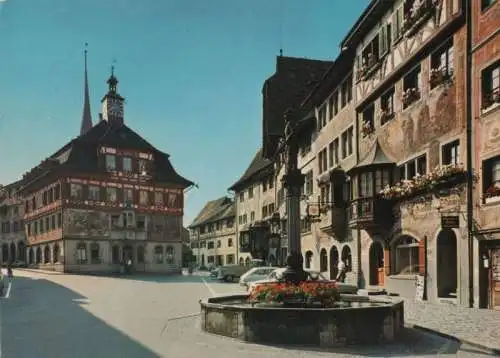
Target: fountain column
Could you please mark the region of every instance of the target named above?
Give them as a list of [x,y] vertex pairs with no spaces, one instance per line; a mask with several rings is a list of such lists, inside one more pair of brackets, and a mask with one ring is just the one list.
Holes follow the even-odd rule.
[[287,268],[283,275],[284,279],[291,282],[297,283],[306,279],[306,275],[303,269],[303,259],[301,251],[300,220],[300,206],[301,188],[303,187],[305,179],[298,166],[299,141],[296,121],[292,119],[290,111],[285,112],[285,121],[286,125],[285,134],[285,152],[286,156],[285,165],[285,174],[282,180],[286,189],[287,232],[288,246]]

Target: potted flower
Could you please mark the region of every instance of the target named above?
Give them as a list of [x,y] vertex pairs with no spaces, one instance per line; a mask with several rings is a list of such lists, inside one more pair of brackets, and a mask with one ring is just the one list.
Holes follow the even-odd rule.
[[296,285],[292,283],[276,282],[261,284],[256,287],[248,298],[249,302],[253,304],[260,304],[286,306],[298,306],[303,307],[320,305],[322,307],[331,307],[335,305],[335,302],[339,300],[339,295],[337,286],[335,282],[304,281]]
[[[380,195],[384,198],[389,199],[396,199],[407,198],[424,193],[449,188],[465,182],[467,176],[467,172],[462,164],[449,164],[451,165],[438,166],[430,172],[424,175],[417,174],[412,180],[403,180],[391,186],[387,186],[380,191]],[[474,174],[473,181],[477,182],[477,177]]]
[[402,99],[404,106],[406,107],[408,106],[420,98],[420,93],[418,89],[416,88],[409,88],[404,91]]
[[451,81],[453,72],[450,68],[450,70],[435,68],[431,70],[430,78],[429,82],[430,82],[432,88],[449,81]]
[[500,201],[500,188],[495,185],[491,185],[487,190],[484,196],[485,200],[485,203],[489,203],[498,202]]
[[393,112],[386,108],[382,108],[380,114],[380,120],[381,124],[383,124],[390,120],[391,118],[394,114]]
[[372,134],[374,132],[374,128],[371,122],[372,121],[363,121],[363,124],[361,128],[361,132],[363,137],[365,137]]

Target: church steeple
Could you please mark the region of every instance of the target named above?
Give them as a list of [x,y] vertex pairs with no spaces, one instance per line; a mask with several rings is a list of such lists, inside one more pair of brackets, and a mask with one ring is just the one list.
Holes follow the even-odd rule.
[[106,121],[111,124],[116,124],[121,125],[124,121],[124,113],[123,109],[124,105],[124,98],[119,95],[117,91],[117,85],[119,81],[115,75],[115,70],[114,65],[111,68],[111,74],[107,81],[109,88],[107,94],[103,97],[102,102],[102,119]]
[[82,118],[80,133],[80,135],[83,135],[89,131],[93,126],[92,122],[90,104],[88,81],[87,66],[87,48],[88,44],[86,42],[85,46],[84,55],[85,66],[84,75],[84,102]]

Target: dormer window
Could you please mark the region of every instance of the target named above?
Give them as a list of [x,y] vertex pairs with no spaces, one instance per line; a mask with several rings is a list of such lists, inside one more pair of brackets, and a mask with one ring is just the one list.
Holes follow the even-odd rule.
[[106,168],[108,171],[112,171],[116,170],[116,157],[113,155],[109,155],[108,153],[105,157],[105,162]]
[[132,170],[132,159],[129,157],[123,157],[123,162],[122,164],[123,168],[123,172],[131,172]]

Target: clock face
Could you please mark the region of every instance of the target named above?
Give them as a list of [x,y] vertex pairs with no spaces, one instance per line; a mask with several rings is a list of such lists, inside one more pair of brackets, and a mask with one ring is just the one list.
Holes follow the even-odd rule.
[[119,102],[114,102],[114,101],[110,103],[110,113],[114,115],[122,115],[123,113],[123,107],[121,103]]

